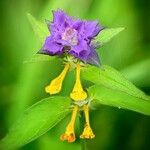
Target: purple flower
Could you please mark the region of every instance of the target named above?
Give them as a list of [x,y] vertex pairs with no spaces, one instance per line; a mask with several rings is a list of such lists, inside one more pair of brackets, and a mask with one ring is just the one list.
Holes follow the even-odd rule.
[[99,58],[96,52],[94,44],[92,44],[92,41],[98,34],[102,29],[99,25],[97,21],[90,21],[75,19],[71,17],[66,14],[61,10],[58,10],[53,12],[53,22],[49,23],[48,25],[51,35],[47,37],[43,46],[39,53],[50,55],[59,55],[59,56],[65,53],[66,53],[73,56],[86,63],[97,65],[99,65]]

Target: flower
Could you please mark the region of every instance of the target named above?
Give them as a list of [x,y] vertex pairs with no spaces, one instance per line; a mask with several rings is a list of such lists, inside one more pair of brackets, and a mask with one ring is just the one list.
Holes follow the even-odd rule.
[[85,116],[85,120],[86,120],[85,126],[83,132],[80,136],[80,138],[85,139],[90,139],[95,138],[95,136],[90,125],[89,116],[89,109],[88,105],[84,105],[83,108]]
[[69,16],[61,10],[58,10],[53,12],[53,22],[49,22],[48,25],[49,30],[51,34],[51,35],[47,37],[43,46],[39,53],[50,55],[56,55],[60,56],[64,54],[65,53],[68,55],[74,56],[76,58],[84,62],[85,63],[87,63],[95,65],[99,65],[99,58],[97,54],[95,49],[95,45],[92,42],[94,39],[102,29],[102,28],[97,21],[89,21],[77,19],[74,18]]
[[73,89],[71,93],[70,92],[70,97],[75,101],[85,100],[87,97],[87,93],[83,90],[80,79],[80,67],[81,67],[79,63],[77,63],[76,76],[76,81]]
[[75,105],[72,111],[72,116],[70,121],[66,129],[65,133],[60,136],[60,139],[63,141],[67,140],[69,143],[74,142],[76,138],[75,135],[74,130],[74,126],[75,122],[78,109],[78,108],[77,104],[76,107]]
[[45,87],[45,91],[50,94],[50,95],[59,93],[61,91],[63,82],[66,75],[69,70],[72,66],[76,66],[76,78],[74,86],[72,92],[70,93],[70,97],[73,101],[74,105],[73,107],[71,119],[66,129],[65,133],[60,136],[61,141],[67,141],[70,143],[75,141],[76,139],[74,128],[76,118],[77,114],[80,109],[79,107],[82,107],[84,112],[85,118],[85,126],[80,138],[89,139],[91,139],[95,137],[95,136],[92,129],[90,125],[89,116],[88,95],[87,93],[82,86],[80,78],[81,66],[82,62],[91,64],[99,66],[99,58],[97,53],[96,52],[96,45],[92,44],[94,39],[102,29],[99,25],[97,21],[89,21],[77,19],[71,17],[67,15],[61,10],[58,10],[53,12],[53,22],[47,24],[50,31],[51,35],[47,37],[43,46],[39,53],[45,54],[53,56],[54,55],[67,57],[67,62],[65,62],[65,66],[63,70],[56,78],[51,81],[49,85]]
[[65,66],[65,67],[59,76],[55,78],[55,79],[51,81],[50,85],[49,85],[45,87],[45,91],[50,94],[55,94],[60,92],[61,90],[63,81],[66,75],[68,70],[69,70],[70,65],[68,62]]

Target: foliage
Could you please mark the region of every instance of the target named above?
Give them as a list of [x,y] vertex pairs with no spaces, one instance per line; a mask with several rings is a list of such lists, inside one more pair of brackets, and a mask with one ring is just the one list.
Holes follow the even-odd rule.
[[[88,99],[97,100],[97,104],[103,104],[131,110],[148,115],[150,115],[150,104],[149,97],[145,95],[142,91],[137,88],[130,82],[126,79],[120,73],[114,69],[108,66],[103,66],[100,68],[89,66],[82,69],[82,76],[84,79],[94,83],[95,85],[89,88],[88,90],[90,97]],[[66,97],[53,96],[55,97],[50,97],[40,101],[25,111],[18,121],[13,125],[6,137],[2,140],[1,145],[2,149],[12,149],[17,148],[26,144],[34,140],[49,130],[53,127],[68,114],[69,110],[69,99]],[[48,35],[47,27],[42,23],[37,21],[32,15],[28,14],[28,18],[32,26],[35,33],[41,42],[42,42],[44,38]],[[104,29],[100,35],[95,39],[103,45],[108,42],[112,38],[125,28],[111,28],[109,29]],[[41,58],[35,60],[39,62]]]
[[[49,80],[47,82],[46,78],[55,76],[61,67],[60,62],[53,57],[43,56],[35,53],[40,49],[45,38],[49,33],[47,26],[44,20],[47,19],[51,20],[51,10],[55,10],[60,7],[71,14],[81,18],[94,19],[100,19],[100,22],[114,28],[105,28],[96,39],[100,44],[99,54],[102,56],[102,63],[107,65],[103,65],[99,68],[88,66],[82,68],[82,77],[89,93],[89,98],[96,108],[103,108],[92,112],[92,124],[96,132],[96,139],[90,142],[86,141],[83,145],[87,145],[87,149],[102,149],[148,149],[149,145],[148,140],[149,118],[150,112],[150,97],[143,92],[149,93],[150,81],[150,58],[148,38],[149,32],[147,18],[149,17],[145,10],[149,10],[148,5],[141,5],[142,2],[136,2],[124,1],[114,0],[116,1],[107,0],[97,1],[89,0],[75,1],[72,6],[72,0],[57,1],[59,0],[43,1],[38,0],[35,5],[35,1],[18,1],[18,3],[9,3],[8,0],[2,0],[0,5],[2,18],[0,31],[1,33],[1,53],[0,68],[1,72],[0,97],[0,118],[1,116],[0,133],[1,138],[7,132],[7,128],[11,126],[9,132],[0,142],[0,149],[15,149],[27,145],[26,149],[32,149],[47,150],[53,145],[60,149],[76,149],[74,144],[69,147],[68,144],[59,141],[59,138],[55,136],[60,134],[59,128],[62,128],[62,123],[58,123],[70,113],[70,100],[62,90],[62,96],[49,97],[45,99],[46,95],[42,89]],[[35,19],[29,12],[27,15],[28,21],[24,16],[29,9],[38,19]],[[64,82],[67,89],[71,88],[69,78]],[[34,36],[29,25],[29,21],[35,34]],[[80,149],[79,141],[76,141],[77,147]],[[115,36],[123,30],[122,34]],[[26,59],[32,55],[34,56],[30,59]],[[102,46],[108,42],[107,46]],[[126,26],[125,30],[122,26]],[[24,114],[20,115],[24,110]],[[23,60],[26,63],[22,64]],[[45,133],[50,130],[50,133]],[[38,103],[39,97],[41,99]],[[114,38],[110,43],[109,41]]]

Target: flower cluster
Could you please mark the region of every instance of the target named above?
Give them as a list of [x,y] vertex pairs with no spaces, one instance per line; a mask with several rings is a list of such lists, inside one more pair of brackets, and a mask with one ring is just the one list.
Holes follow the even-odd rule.
[[[71,93],[70,94],[70,98],[73,100],[74,104],[74,108],[73,108],[71,120],[68,125],[66,129],[66,133],[61,136],[61,140],[66,140],[69,142],[74,142],[75,140],[74,126],[75,122],[76,115],[78,111],[79,107],[82,107],[84,111],[85,117],[85,121],[86,121],[84,130],[80,137],[81,138],[94,138],[95,136],[90,126],[89,117],[89,111],[88,102],[87,98],[88,96],[87,92],[83,89],[80,78],[81,65],[81,61],[83,63],[87,63],[99,66],[99,58],[96,52],[95,48],[96,48],[93,42],[94,39],[102,29],[99,25],[97,21],[89,21],[77,19],[71,17],[67,15],[61,10],[58,10],[53,12],[53,21],[47,24],[50,31],[51,35],[47,37],[43,46],[39,53],[45,54],[53,56],[52,55],[73,57],[73,59],[77,60],[75,61],[76,69],[76,79],[75,84]],[[71,66],[71,63],[68,61],[65,65],[65,66],[62,72],[54,79],[51,82],[47,87],[46,85],[45,91],[51,95],[52,94],[56,94],[60,92],[62,88],[62,84],[65,77],[67,73]]]
[[59,56],[65,53],[66,53],[73,56],[86,63],[97,65],[99,65],[99,58],[97,54],[95,49],[95,45],[91,42],[102,29],[99,25],[97,21],[84,21],[79,19],[75,19],[67,15],[61,10],[58,10],[53,12],[53,17],[54,15],[53,22],[48,22],[48,27],[50,31],[51,35],[47,37],[43,46],[39,53],[41,53],[49,55],[59,55]]

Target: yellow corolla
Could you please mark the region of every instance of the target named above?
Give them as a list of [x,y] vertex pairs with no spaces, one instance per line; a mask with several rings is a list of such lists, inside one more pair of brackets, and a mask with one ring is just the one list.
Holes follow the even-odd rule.
[[[69,142],[74,142],[76,138],[75,135],[74,126],[76,118],[77,113],[79,109],[79,107],[82,107],[85,115],[85,126],[83,132],[80,136],[80,138],[84,138],[88,139],[96,137],[95,136],[90,126],[89,115],[89,110],[87,97],[88,97],[86,90],[85,92],[84,90],[81,83],[80,76],[81,66],[79,62],[76,65],[76,79],[74,87],[71,93],[70,94],[70,98],[73,100],[74,104],[72,112],[72,116],[70,121],[66,129],[65,133],[60,136],[60,139],[64,141],[65,140],[67,140]],[[62,84],[65,77],[68,71],[71,66],[69,63],[66,63],[64,68],[60,75],[53,80],[51,81],[50,85],[46,86],[45,91],[50,94],[55,94],[60,92],[62,88]]]

